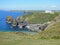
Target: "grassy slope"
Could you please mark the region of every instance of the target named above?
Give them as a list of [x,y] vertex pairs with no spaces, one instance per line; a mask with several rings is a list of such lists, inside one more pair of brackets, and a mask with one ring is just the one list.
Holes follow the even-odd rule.
[[[29,35],[29,34],[24,34],[23,32],[22,34],[16,34],[16,32],[0,32],[0,45],[60,45],[60,22],[57,23],[55,24],[53,26],[51,26],[51,28],[43,32],[37,33],[36,35]],[[38,18],[37,20],[40,20],[41,22],[38,22],[38,23],[44,22],[45,21],[45,17],[43,18],[44,19],[43,21]],[[49,19],[51,18],[51,19],[54,19],[52,17],[56,17],[53,15],[50,16],[47,14],[48,17],[50,17]],[[43,16],[41,15],[38,16],[36,15],[36,17],[38,17],[41,16],[41,19],[42,19],[43,16],[45,16],[45,14],[43,14]],[[34,19],[33,20],[37,18],[34,17]],[[32,22],[35,22],[35,21],[32,21]],[[29,15],[28,17],[30,17]],[[51,16],[53,16],[51,17]],[[46,19],[47,20],[47,18]],[[35,16],[35,15],[34,15]],[[30,18],[29,18],[30,19]]]
[[45,13],[38,12],[34,12],[30,15],[25,15],[26,20],[25,18],[25,20],[31,23],[42,23],[53,20],[57,15],[58,17],[58,14],[57,13],[53,14]]
[[23,35],[22,36],[14,33],[8,32],[4,33],[0,33],[0,45],[60,45],[60,39],[47,39],[44,37],[40,38],[40,35],[39,37],[37,36]]
[[16,32],[12,33],[14,32],[0,32],[0,45],[60,45],[60,22],[57,23],[52,26],[51,27],[51,28],[43,32],[38,33],[35,35],[23,34],[25,33],[20,34],[16,34]]
[[42,35],[42,37],[44,37],[48,39],[49,38],[56,39],[60,39],[60,22],[57,23],[51,26],[51,28],[39,33],[38,35]]

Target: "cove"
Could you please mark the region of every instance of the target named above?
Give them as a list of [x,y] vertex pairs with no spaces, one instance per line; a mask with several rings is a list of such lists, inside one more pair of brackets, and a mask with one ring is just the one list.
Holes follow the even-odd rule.
[[24,12],[19,12],[21,11],[18,12],[14,11],[16,12],[12,11],[4,11],[0,10],[0,31],[5,31],[3,32],[12,31],[27,31],[27,29],[23,29],[15,28],[11,28],[10,25],[9,26],[6,22],[6,17],[8,16],[12,16],[14,18],[18,18],[16,17],[24,15]]

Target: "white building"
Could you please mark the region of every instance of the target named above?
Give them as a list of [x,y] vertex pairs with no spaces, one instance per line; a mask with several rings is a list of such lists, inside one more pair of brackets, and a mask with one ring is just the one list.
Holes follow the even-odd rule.
[[46,10],[45,13],[55,14],[53,13],[55,12],[48,10]]

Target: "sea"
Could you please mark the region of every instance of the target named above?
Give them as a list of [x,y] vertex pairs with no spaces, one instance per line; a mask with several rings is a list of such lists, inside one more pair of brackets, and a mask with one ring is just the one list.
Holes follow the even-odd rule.
[[18,18],[16,17],[20,16],[24,14],[23,12],[18,12],[14,11],[16,12],[10,11],[1,11],[0,9],[0,31],[17,31],[19,29],[15,28],[15,29],[10,27],[6,22],[6,17],[8,16],[12,16],[14,18]]
[[[28,31],[28,29],[24,28],[26,29],[21,29],[17,27],[15,28],[11,28],[11,26],[6,23],[6,17],[8,16],[12,16],[14,18],[18,18],[16,17],[21,16],[25,14],[26,13],[19,11],[10,11],[0,10],[0,32],[20,32],[18,31],[23,32],[33,34],[35,33]],[[26,14],[30,14],[28,12]]]

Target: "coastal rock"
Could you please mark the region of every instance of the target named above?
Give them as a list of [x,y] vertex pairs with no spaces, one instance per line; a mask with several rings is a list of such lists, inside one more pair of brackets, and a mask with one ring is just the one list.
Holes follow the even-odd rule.
[[30,24],[25,27],[28,29],[28,30],[37,32],[38,31],[44,31],[44,29],[49,25],[47,24]]
[[18,16],[16,20],[17,20],[18,24],[19,23],[23,21],[23,17],[22,16]]
[[16,19],[13,19],[12,22],[12,26],[15,27],[17,26],[17,22]]
[[7,16],[6,21],[8,23],[12,23],[13,17],[9,16]]

